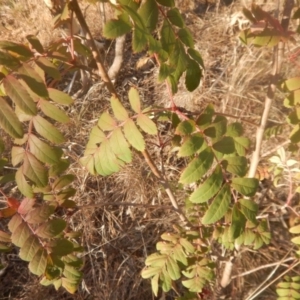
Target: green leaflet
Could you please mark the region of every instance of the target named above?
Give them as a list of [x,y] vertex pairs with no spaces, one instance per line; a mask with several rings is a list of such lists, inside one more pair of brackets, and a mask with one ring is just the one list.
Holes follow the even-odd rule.
[[180,28],[183,28],[185,24],[181,14],[178,8],[174,8],[167,11],[167,17],[170,22],[174,25]]
[[244,176],[246,175],[248,166],[247,165],[247,161],[246,157],[242,156],[229,156],[231,157],[226,157],[222,162],[222,164],[226,171],[227,171],[238,176]]
[[55,65],[48,59],[44,57],[39,57],[37,61],[36,59],[36,64],[47,74],[48,74],[56,80],[61,80],[61,75],[59,71]]
[[65,229],[67,224],[66,223],[64,220],[56,218],[56,219],[49,220],[44,223],[43,223],[36,229],[35,234],[40,237],[43,238],[53,238],[58,235]]
[[245,228],[246,221],[247,221],[244,215],[239,209],[237,205],[234,205],[232,212],[232,219],[230,229],[231,237],[234,239],[238,238],[243,232]]
[[232,137],[225,136],[223,137],[213,144],[213,149],[218,152],[222,154],[229,154],[234,153],[235,149],[234,141]]
[[158,77],[158,81],[161,82],[165,80],[169,75],[175,71],[174,68],[165,63],[161,63],[160,65]]
[[164,20],[163,25],[161,29],[160,36],[161,34],[161,41],[163,49],[170,55],[173,50],[174,46],[176,42],[176,37],[174,33],[173,29],[169,22],[166,20]]
[[70,121],[69,117],[68,117],[64,111],[60,109],[56,106],[52,104],[48,101],[43,99],[40,99],[39,104],[41,109],[45,115],[51,118],[56,121],[63,123],[66,123]]
[[189,29],[187,28],[182,28],[177,32],[178,36],[181,41],[181,42],[185,44],[185,46],[192,48],[194,47],[194,41],[191,33]]
[[281,88],[282,88],[287,91],[295,91],[300,89],[300,77],[293,77],[295,78],[291,78],[287,80],[282,83]]
[[33,92],[39,96],[43,98],[48,98],[48,91],[43,79],[30,65],[24,63],[18,70],[18,74],[20,78],[24,80],[24,81]]
[[32,51],[26,46],[22,44],[16,43],[9,41],[0,41],[0,48],[15,53],[19,55],[25,59],[31,58],[33,55]]
[[253,224],[257,224],[257,220],[256,218],[258,210],[258,206],[253,200],[247,199],[240,199],[239,202],[240,207],[240,211],[243,213],[247,220],[251,221]]
[[19,247],[22,247],[26,241],[32,234],[31,230],[30,229],[27,224],[23,221],[13,230],[10,231],[12,231],[11,240],[13,244]]
[[146,2],[145,0],[139,9],[138,8],[138,13],[143,21],[147,29],[151,32],[156,28],[158,20],[158,8],[156,3],[155,0],[146,0]]
[[20,250],[19,254],[20,258],[26,261],[30,262],[33,258],[39,249],[41,249],[41,246],[38,239],[35,235],[31,235],[25,242]]
[[52,183],[52,188],[54,191],[58,191],[64,188],[69,185],[74,181],[76,177],[72,174],[67,174],[62,176],[61,176],[55,180],[53,184]]
[[5,79],[3,79],[3,83],[5,90],[6,93],[17,106],[28,115],[34,116],[37,114],[37,110],[36,105],[34,101],[30,96],[27,91],[20,83],[16,78],[11,75],[7,75]]
[[144,139],[142,135],[136,126],[134,122],[130,119],[128,119],[125,124],[124,127],[124,133],[127,140],[135,149],[139,151],[143,151],[145,148],[145,143]]
[[[210,137],[213,138],[219,138],[223,136],[225,134],[227,126],[227,120],[225,117],[221,116],[217,116],[211,124],[211,125],[207,127],[204,131],[205,135]],[[207,116],[209,119],[213,112],[208,111],[208,116]]]
[[127,163],[130,163],[132,159],[132,154],[128,144],[120,128],[116,128],[112,133],[111,138],[110,136],[109,142],[110,146],[116,157],[123,161]]
[[47,251],[44,249],[39,249],[33,257],[29,264],[29,270],[34,274],[38,276],[40,276],[45,272],[47,263]]
[[3,129],[6,132],[11,136],[15,138],[22,138],[24,133],[23,134],[23,129],[22,125],[14,111],[12,109],[3,98],[0,97],[0,124]]
[[101,144],[98,150],[95,154],[94,156],[95,162],[95,168],[98,173],[104,176],[107,176],[114,173],[119,171],[120,167],[120,163],[114,153],[111,149],[110,145],[108,140],[104,140]]
[[59,132],[57,128],[45,119],[38,115],[33,118],[33,124],[36,131],[43,137],[53,143],[58,144],[59,144],[65,141],[64,136]]
[[128,95],[131,107],[132,108],[134,112],[139,113],[141,112],[141,103],[139,94],[137,89],[132,87],[131,87],[128,93]]
[[98,122],[98,126],[104,131],[110,131],[117,127],[117,123],[116,122],[111,116],[108,112],[103,112],[100,117]]
[[192,134],[195,130],[195,122],[192,120],[186,120],[178,124],[177,128],[176,126],[175,134],[180,135],[187,135]]
[[197,62],[198,62],[200,66],[204,69],[204,64],[202,58],[200,54],[197,50],[190,48],[188,49],[188,53],[192,59],[193,59]]
[[240,156],[245,156],[246,154],[246,150],[249,148],[250,144],[250,140],[248,138],[244,137],[234,137],[234,143],[235,149]]
[[[189,60],[184,47],[180,41],[176,40],[169,57],[169,62],[171,67],[175,68],[175,71],[171,74],[175,80],[175,84],[178,85],[178,82],[183,73],[187,70]],[[191,85],[195,84],[194,83],[194,79],[192,79],[192,81]],[[193,72],[193,71],[194,70],[190,71]]]
[[114,39],[123,35],[130,32],[131,30],[131,26],[126,22],[121,19],[117,19],[119,20],[111,20],[106,23],[104,28],[103,33],[104,37],[111,39]]
[[111,105],[115,118],[120,121],[125,121],[129,118],[128,114],[126,110],[119,100],[118,98],[112,97],[111,100]]
[[230,187],[228,184],[224,184],[223,186],[217,195],[214,199],[212,203],[209,207],[202,219],[202,223],[206,225],[211,224],[221,219],[226,213],[229,207],[231,200],[231,194]]
[[242,135],[243,133],[243,128],[241,123],[235,122],[230,124],[227,127],[226,135],[233,137],[237,137]]
[[204,175],[205,175],[212,165],[214,159],[214,155],[210,149],[205,149],[207,150],[202,151],[197,157],[192,160],[184,170],[180,177],[180,182],[184,184],[192,183],[198,180]]
[[133,31],[132,45],[133,51],[138,53],[139,52],[143,51],[146,47],[148,42],[148,32],[145,32],[145,29],[139,28],[141,27],[136,26]]
[[207,201],[213,197],[219,190],[220,189],[223,182],[223,177],[222,172],[220,166],[217,166],[211,175],[205,180],[203,184],[202,184],[192,193],[190,197],[190,201],[194,203],[203,203]]
[[38,187],[45,187],[48,183],[48,173],[46,167],[41,164],[36,158],[34,155],[29,152],[26,152],[24,156],[24,162],[22,168],[23,174]]
[[51,248],[51,253],[55,255],[62,256],[68,255],[69,254],[73,252],[74,248],[74,247],[73,243],[65,239],[61,238],[62,239],[55,239],[50,242],[52,243],[49,243],[49,247]]
[[237,191],[243,195],[248,196],[250,197],[255,195],[258,185],[258,180],[255,178],[233,178],[232,181],[232,187],[237,190]]
[[8,68],[13,68],[19,66],[20,66],[20,61],[16,58],[8,53],[1,51],[0,52],[0,65],[2,65]]
[[37,50],[37,52],[42,53],[40,54],[44,53],[44,49],[42,45],[36,36],[32,35],[27,35],[26,38],[31,45],[33,49]]
[[179,150],[178,155],[180,157],[190,156],[194,154],[201,149],[202,146],[204,142],[204,138],[199,134],[194,134],[190,136],[188,136],[186,137],[182,145]]
[[55,102],[59,104],[65,105],[69,105],[73,103],[74,102],[72,98],[67,94],[63,92],[52,88],[48,88],[49,98]]
[[31,153],[42,162],[48,164],[52,165],[57,163],[61,160],[60,159],[62,153],[57,149],[50,146],[49,145],[42,141],[33,134],[32,133],[29,137],[28,141]]
[[185,83],[187,90],[191,92],[193,91],[199,86],[202,75],[202,72],[200,67],[198,63],[193,60],[189,60],[188,62],[186,74]]
[[137,123],[141,128],[143,131],[149,134],[153,135],[157,134],[157,129],[156,125],[147,115],[143,114],[139,114],[137,117]]
[[24,168],[19,168],[16,173],[15,175],[15,179],[19,190],[23,195],[27,197],[32,198],[34,197],[34,195],[32,187],[28,184],[26,179],[24,175],[22,169]]

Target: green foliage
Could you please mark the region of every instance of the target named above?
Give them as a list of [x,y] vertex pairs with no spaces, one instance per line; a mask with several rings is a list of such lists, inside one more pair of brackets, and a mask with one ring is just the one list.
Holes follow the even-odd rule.
[[212,270],[213,266],[212,262],[209,261],[202,257],[205,253],[205,251],[196,248],[191,242],[199,238],[198,232],[188,232],[179,234],[164,233],[161,237],[163,241],[157,243],[157,247],[158,253],[152,254],[148,256],[145,263],[146,265],[142,272],[142,278],[151,278],[151,283],[153,292],[157,297],[159,284],[161,283],[163,291],[168,292],[172,287],[172,282],[182,278],[182,283],[189,291],[199,293],[206,284],[213,279],[214,275]]
[[[198,86],[202,76],[203,62],[200,54],[194,47],[194,42],[191,33],[185,25],[184,21],[178,9],[174,7],[174,1],[145,0],[140,7],[131,1],[121,1],[119,8],[120,12],[117,19],[109,21],[105,26],[103,32],[105,37],[113,39],[133,30],[132,47],[135,52],[139,52],[148,47],[151,54],[155,54],[160,66],[159,75],[159,79],[162,80],[166,79],[170,82],[173,92],[177,92],[177,86],[182,75],[186,73],[185,83],[188,90],[193,92]],[[160,32],[159,39],[157,40],[153,38],[152,33],[158,26],[158,20],[159,12],[163,9],[167,11],[162,15],[164,19]]]
[[[2,57],[1,80],[0,84],[2,93],[0,100],[0,126],[13,140],[14,145],[11,150],[11,162],[17,171],[9,174],[2,174],[3,168],[8,162],[2,157],[0,161],[1,184],[11,181],[15,181],[21,194],[26,197],[21,197],[20,201],[13,197],[7,198],[7,207],[0,210],[0,218],[10,218],[8,225],[10,234],[0,231],[0,251],[9,251],[12,244],[20,248],[19,257],[29,263],[29,270],[34,274],[41,277],[41,283],[45,285],[53,284],[56,289],[63,287],[71,293],[75,292],[80,282],[82,261],[77,256],[77,252],[81,250],[77,246],[74,239],[70,239],[68,235],[70,231],[65,220],[56,216],[56,210],[60,208],[71,208],[76,205],[70,198],[75,194],[75,190],[69,186],[75,180],[72,174],[64,175],[63,173],[69,164],[62,156],[63,152],[57,145],[65,141],[63,135],[54,124],[55,120],[62,123],[70,121],[67,114],[54,103],[69,105],[74,101],[67,95],[62,92],[46,86],[45,81],[45,72],[57,79],[61,78],[60,73],[50,59],[51,54],[44,49],[35,37],[29,35],[28,40],[32,47],[44,56],[35,55],[34,50],[13,42],[2,41],[0,45]],[[1,140],[1,156],[4,149],[4,144]],[[8,98],[12,101],[12,106],[7,102]],[[37,202],[37,197],[43,200]]]
[[[128,92],[129,104],[116,96],[110,98],[110,107],[101,114],[96,125],[92,128],[81,163],[92,175],[108,176],[119,171],[132,160],[135,151],[147,154],[148,135],[160,136],[161,123],[168,124],[171,132],[171,149],[185,164],[178,179],[178,189],[182,186],[187,187],[186,205],[182,212],[189,223],[190,228],[174,224],[174,232],[164,233],[156,246],[157,252],[148,256],[141,277],[151,280],[153,293],[157,296],[160,286],[166,293],[180,282],[183,293],[178,299],[195,299],[215,277],[215,265],[211,262],[212,239],[227,249],[242,245],[257,249],[270,242],[271,237],[266,219],[258,220],[258,206],[252,198],[258,189],[258,179],[247,178],[248,162],[246,155],[251,140],[243,136],[243,125],[238,122],[229,123],[229,119],[216,113],[211,103],[195,118],[188,116],[172,103],[172,108],[143,108],[138,89],[131,88]],[[68,95],[45,84],[45,74],[49,75],[55,80],[60,80],[63,76],[56,66],[57,62],[69,67],[74,58],[65,43],[57,42],[45,48],[35,36],[27,36],[29,46],[7,41],[0,41],[0,126],[13,143],[10,160],[16,171],[9,173],[3,171],[9,160],[4,155],[5,143],[0,138],[0,185],[14,181],[22,195],[19,200],[14,197],[6,197],[7,207],[0,210],[0,218],[9,218],[8,226],[9,232],[0,231],[0,252],[10,251],[13,245],[20,248],[19,257],[28,263],[29,270],[41,278],[41,285],[52,285],[57,289],[64,287],[69,293],[75,293],[82,277],[80,270],[83,264],[77,253],[83,250],[76,242],[79,233],[71,231],[65,219],[58,216],[57,211],[62,208],[72,209],[77,205],[71,199],[77,191],[71,185],[75,179],[74,175],[65,173],[69,166],[60,147],[66,139],[55,123],[69,123],[68,113],[60,106],[70,106],[74,100]],[[199,85],[204,67],[200,53],[196,50],[192,35],[173,0],[150,0],[142,1],[120,0],[116,6],[116,18],[107,22],[103,31],[105,38],[113,39],[132,32],[132,48],[135,53],[146,49],[154,56],[159,67],[158,80],[167,82],[173,94],[177,92],[180,78],[185,74],[185,86],[188,91],[194,91]],[[251,10],[244,9],[245,16],[253,23],[253,27],[242,31],[240,38],[246,44],[272,47],[282,41],[291,40],[291,34],[282,31],[278,21],[253,3]],[[286,93],[285,106],[292,109],[287,121],[293,128],[289,138],[294,145],[300,141],[300,78],[296,77],[282,81],[281,90]],[[277,287],[278,299],[299,299],[299,277],[287,277]],[[283,159],[279,154],[279,158],[271,158],[279,175],[298,162]],[[74,37],[71,42],[76,52],[88,58],[92,52]],[[68,2],[61,14],[56,17],[56,26],[70,21],[70,8]],[[299,235],[300,227],[296,225],[290,229],[291,233]],[[271,130],[267,135],[278,134],[280,127]],[[291,242],[300,246],[300,239],[297,235]],[[293,18],[300,18],[297,10]]]
[[119,171],[126,163],[130,163],[132,159],[132,154],[130,148],[130,146],[139,151],[145,151],[145,141],[141,131],[153,135],[157,134],[157,129],[156,125],[149,116],[147,111],[142,111],[141,102],[137,90],[133,88],[131,88],[128,94],[131,107],[135,114],[129,115],[127,111],[118,99],[113,97],[111,99],[111,105],[113,113],[113,116],[107,111],[100,116],[98,123],[92,130],[84,155],[80,160],[83,166],[84,166],[93,174],[99,174],[103,176],[106,176]]
[[300,277],[298,276],[291,277],[289,276],[285,276],[283,281],[282,281],[278,284],[277,285],[276,292],[278,296],[277,299],[280,300],[293,300],[300,299]]

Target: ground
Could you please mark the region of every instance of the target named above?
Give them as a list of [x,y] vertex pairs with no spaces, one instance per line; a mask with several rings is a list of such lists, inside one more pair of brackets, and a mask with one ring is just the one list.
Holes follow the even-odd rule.
[[[54,288],[41,286],[37,277],[30,274],[26,263],[18,258],[16,248],[13,253],[1,257],[6,269],[0,276],[0,299],[47,299],[143,300],[154,299],[149,282],[142,279],[140,275],[146,257],[155,250],[155,245],[163,231],[172,230],[172,225],[178,218],[171,208],[169,200],[141,157],[137,154],[131,164],[118,173],[108,178],[94,177],[81,168],[78,161],[82,154],[87,141],[89,132],[99,116],[107,107],[110,96],[99,82],[95,83],[85,95],[77,99],[68,112],[72,121],[62,128],[69,140],[64,149],[71,162],[71,171],[77,178],[75,185],[78,191],[74,199],[83,208],[68,216],[71,225],[74,229],[82,231],[82,244],[85,249],[84,255],[83,280],[77,293],[73,296],[62,290],[56,292]],[[249,5],[248,1],[228,3],[196,0],[198,1],[178,1],[186,22],[192,32],[199,50],[205,63],[205,73],[200,87],[194,92],[190,93],[181,88],[175,99],[177,104],[193,112],[199,112],[209,103],[213,103],[217,112],[232,115],[232,120],[242,119],[246,135],[254,141],[256,128],[263,110],[268,81],[271,51],[252,48],[241,44],[238,38],[240,26],[247,26],[241,13],[242,5]],[[273,238],[271,244],[258,251],[242,249],[234,264],[233,280],[226,299],[276,299],[275,286],[277,282],[272,280],[283,273],[288,268],[288,262],[279,262],[290,257],[293,248],[288,231],[290,213],[281,209],[287,197],[286,187],[275,189],[270,178],[262,179],[260,193],[257,198],[262,214],[273,215],[268,219]],[[58,30],[54,31],[51,26],[52,18],[41,0],[0,0],[0,25],[1,39],[6,39],[23,42],[26,34],[36,34],[45,45],[59,36]],[[125,98],[130,86],[137,86],[141,94],[144,105],[169,105],[165,86],[156,82],[157,68],[149,57],[147,68],[137,69],[135,64],[147,54],[133,54],[130,50],[130,37],[127,36],[125,61],[116,83],[117,90]],[[101,37],[101,21],[98,7],[83,2],[82,6],[93,33],[96,37]],[[264,164],[269,164],[268,158],[276,153],[277,145],[286,144],[287,136],[285,132],[263,143]],[[278,92],[269,118],[270,124],[285,123],[286,111],[282,109],[282,95]],[[176,182],[184,163],[165,153],[166,167],[170,181]],[[293,76],[300,72],[295,67],[295,63],[287,60],[283,68],[282,76]],[[261,3],[266,10],[271,11],[275,8],[272,2]],[[184,190],[178,192],[177,198],[182,204],[186,196]],[[81,84],[78,80],[70,94],[74,94]],[[112,204],[98,207],[91,206],[101,202]],[[160,160],[159,154],[153,149],[154,159]],[[174,299],[171,292],[166,298],[162,295],[160,299]],[[243,274],[261,266],[266,266],[260,270]],[[128,201],[139,206],[125,206]],[[253,297],[257,286],[260,293]],[[152,203],[155,207],[150,208],[146,205]],[[68,82],[62,82],[62,89]],[[292,46],[291,52],[297,46]],[[294,198],[295,206],[298,200]],[[2,229],[6,226],[0,223]]]

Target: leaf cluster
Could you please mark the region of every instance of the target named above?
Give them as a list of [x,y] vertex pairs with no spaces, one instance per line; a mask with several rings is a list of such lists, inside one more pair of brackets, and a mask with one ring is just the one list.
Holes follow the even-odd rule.
[[[185,72],[185,82],[186,88],[190,91],[195,90],[199,85],[204,65],[200,54],[195,48],[191,32],[187,28],[180,12],[175,6],[175,1],[167,1],[149,0],[143,1],[141,5],[135,1],[125,0],[119,0],[119,4],[116,8],[118,15],[116,19],[107,22],[103,32],[104,36],[111,39],[116,38],[132,31],[132,48],[134,52],[140,52],[148,48],[149,54],[154,55],[159,63],[159,81],[167,80],[171,86],[173,93],[177,92],[177,86],[180,78]],[[163,22],[160,29],[158,30],[160,13],[163,19]],[[154,38],[153,31],[158,37],[158,39]]]
[[289,276],[284,276],[283,280],[278,284],[277,285],[276,292],[278,296],[277,299],[280,300],[293,300],[300,299],[300,277],[298,276],[291,277]]
[[[65,220],[56,216],[56,210],[75,207],[75,202],[69,199],[75,194],[76,190],[69,185],[76,179],[72,174],[64,174],[70,163],[63,156],[63,152],[60,146],[65,140],[64,135],[55,127],[55,122],[65,123],[69,122],[69,118],[63,107],[72,104],[72,98],[61,91],[48,87],[45,82],[45,74],[49,75],[56,80],[61,79],[61,75],[54,62],[54,53],[61,47],[45,50],[37,38],[33,36],[27,36],[28,45],[5,41],[0,41],[0,127],[12,140],[12,144],[10,162],[16,171],[7,173],[3,167],[8,164],[8,160],[1,157],[0,162],[0,185],[14,181],[23,196],[21,202],[13,197],[7,197],[7,207],[0,210],[0,218],[10,218],[8,228],[11,234],[1,231],[0,246],[1,251],[9,251],[11,243],[20,248],[19,257],[29,263],[29,270],[34,274],[42,277],[41,283],[45,285],[53,284],[57,290],[61,286],[71,293],[75,292],[80,281],[82,261],[77,256],[76,252],[81,251],[81,247],[74,240],[77,234],[70,231]],[[4,142],[0,138],[0,155],[5,151]]]

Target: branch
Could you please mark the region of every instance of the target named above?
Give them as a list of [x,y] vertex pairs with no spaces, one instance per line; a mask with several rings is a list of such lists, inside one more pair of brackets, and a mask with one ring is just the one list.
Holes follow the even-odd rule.
[[145,149],[142,153],[146,161],[146,162],[155,176],[159,179],[167,194],[175,210],[178,214],[181,220],[182,221],[186,224],[188,224],[191,228],[192,226],[192,225],[184,214],[180,207],[179,206],[175,197],[171,189],[169,184],[165,179],[154,163],[148,151]]
[[[260,125],[257,130],[256,137],[256,147],[253,153],[250,166],[249,171],[248,177],[252,178],[256,176],[255,175],[260,158],[261,147],[263,139],[264,132],[267,124],[268,118],[274,97],[276,89],[276,85],[278,82],[278,76],[280,72],[281,68],[282,60],[284,52],[284,42],[281,41],[278,46],[275,46],[273,52],[273,65],[270,82],[265,100],[265,104],[263,113],[261,119]],[[284,31],[288,30],[289,23],[294,2],[294,0],[286,0],[285,5],[283,11],[283,16],[281,24]]]
[[123,60],[123,56],[125,40],[126,40],[126,35],[121,36],[116,39],[115,49],[115,53],[114,60],[111,66],[108,71],[108,75],[111,80],[114,80],[117,76],[120,70]]
[[70,4],[70,9],[72,9],[76,16],[84,34],[85,34],[86,39],[88,44],[91,49],[93,57],[95,61],[101,78],[109,91],[114,97],[118,98],[117,93],[112,82],[109,77],[107,72],[102,61],[99,51],[97,47],[87,24],[80,8],[77,0],[71,0],[69,6]]

